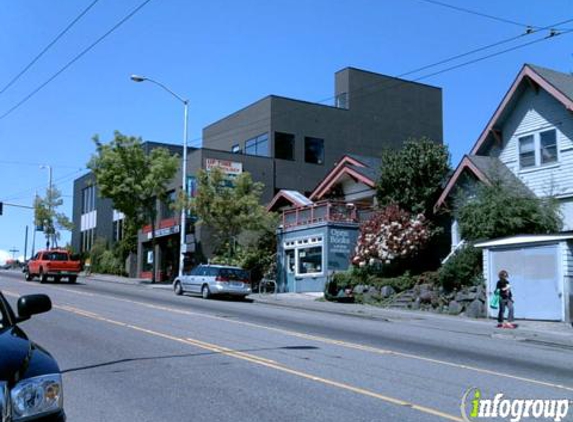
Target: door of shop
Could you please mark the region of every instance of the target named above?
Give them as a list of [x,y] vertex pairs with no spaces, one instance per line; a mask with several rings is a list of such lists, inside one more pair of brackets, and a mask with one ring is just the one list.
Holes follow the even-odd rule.
[[295,292],[295,249],[287,249],[284,254],[285,258],[284,266],[286,286],[284,286],[284,291],[289,292]]
[[[489,251],[490,270],[488,292],[494,292],[499,271],[503,269],[507,270],[510,276],[510,282],[515,305],[515,318],[549,320],[563,320],[563,290],[562,277],[560,269],[559,248],[557,244],[541,246],[504,249],[493,249]],[[489,315],[495,316],[496,311],[492,310]]]

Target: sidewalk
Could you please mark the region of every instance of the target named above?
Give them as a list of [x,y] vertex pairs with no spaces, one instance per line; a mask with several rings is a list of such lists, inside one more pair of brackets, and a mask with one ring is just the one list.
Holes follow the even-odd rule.
[[136,278],[132,278],[115,275],[93,273],[87,276],[82,275],[86,280],[91,281],[89,280],[104,282],[123,284],[130,285],[147,285],[152,288],[167,288],[172,289],[172,282],[161,282],[151,283],[151,279]]
[[[256,292],[248,297],[256,303],[286,308],[384,321],[434,325],[454,326],[458,330],[489,334],[493,338],[509,339],[534,344],[562,347],[573,350],[573,328],[571,323],[517,320],[519,327],[514,330],[496,328],[496,321],[492,319],[475,319],[462,316],[453,316],[422,311],[392,309],[360,304],[329,302],[322,300],[323,293],[286,293],[261,295]],[[172,282],[151,283],[149,279],[130,278],[112,275],[92,274],[85,279],[94,281],[116,283],[131,285],[142,285],[152,289],[172,290]]]
[[454,316],[423,311],[392,309],[360,304],[321,301],[323,293],[283,293],[276,295],[268,294],[264,295],[254,294],[250,296],[255,302],[275,306],[318,312],[327,313],[393,322],[406,322],[435,325],[439,324],[451,326],[470,332],[488,333],[494,338],[505,338],[534,344],[564,347],[573,350],[573,326],[569,323],[541,321],[519,320],[515,322],[520,326],[514,330],[496,328],[497,322],[493,319],[477,319],[460,316]]

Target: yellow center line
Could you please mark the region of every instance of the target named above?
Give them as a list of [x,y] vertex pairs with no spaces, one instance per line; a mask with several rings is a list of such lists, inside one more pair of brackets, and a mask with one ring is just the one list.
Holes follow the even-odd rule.
[[131,329],[151,335],[189,345],[206,350],[266,367],[336,388],[377,399],[391,404],[409,408],[423,413],[428,414],[452,421],[463,422],[462,418],[436,409],[377,393],[376,392],[333,380],[313,375],[305,372],[290,368],[284,365],[271,360],[225,347],[190,338],[183,338],[167,334],[104,317],[89,311],[69,306],[56,306],[55,308],[88,318]]
[[[183,315],[193,316],[256,328],[283,334],[289,336],[347,348],[380,355],[387,355],[426,362],[439,365],[475,372],[486,375],[508,379],[551,388],[573,392],[573,386],[570,386],[548,382],[483,368],[470,365],[466,365],[423,356],[349,342],[304,333],[280,328],[272,327],[244,321],[235,320],[197,312],[187,311],[165,306],[158,305],[96,293],[92,293],[92,295],[140,306],[150,309],[158,310]],[[54,288],[68,291],[74,293],[81,294],[74,290],[55,287]],[[12,295],[18,297],[13,292]]]

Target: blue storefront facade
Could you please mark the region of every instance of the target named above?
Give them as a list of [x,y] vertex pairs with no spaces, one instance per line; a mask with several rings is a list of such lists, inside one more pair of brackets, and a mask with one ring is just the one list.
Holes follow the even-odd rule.
[[283,216],[283,223],[278,231],[278,245],[277,280],[279,292],[323,292],[328,276],[334,272],[346,270],[349,266],[357,240],[359,228],[358,219],[358,211],[353,207],[345,205],[337,207],[330,203],[323,203],[300,209],[285,212]]

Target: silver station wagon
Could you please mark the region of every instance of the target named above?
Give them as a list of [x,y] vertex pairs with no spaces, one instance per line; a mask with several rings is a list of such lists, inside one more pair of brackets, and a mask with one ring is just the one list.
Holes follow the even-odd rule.
[[199,265],[189,273],[176,278],[173,284],[175,294],[180,295],[187,293],[200,294],[203,298],[207,299],[213,295],[230,295],[244,298],[252,292],[251,287],[249,273],[239,267],[216,265]]

